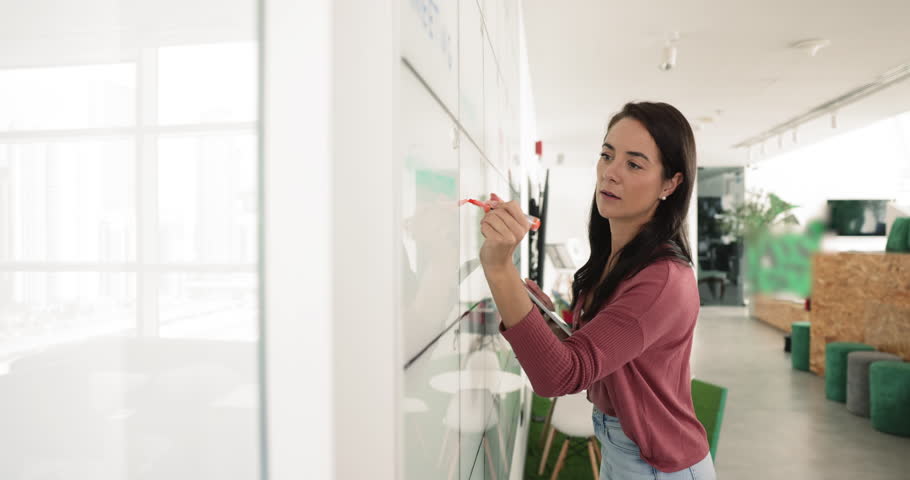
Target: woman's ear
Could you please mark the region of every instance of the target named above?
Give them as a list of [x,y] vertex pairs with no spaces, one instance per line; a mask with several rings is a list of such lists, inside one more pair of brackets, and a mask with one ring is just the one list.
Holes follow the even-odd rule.
[[677,172],[672,178],[664,181],[663,188],[661,192],[661,196],[664,197],[671,195],[675,190],[682,182],[683,178],[683,174],[681,172]]

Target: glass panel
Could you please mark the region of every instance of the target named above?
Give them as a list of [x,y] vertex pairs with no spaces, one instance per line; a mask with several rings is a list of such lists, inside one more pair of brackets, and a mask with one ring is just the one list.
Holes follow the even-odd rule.
[[458,2],[446,1],[439,2],[427,1],[402,0],[400,7],[401,56],[414,68],[453,115],[457,114],[458,102],[458,86],[459,58],[458,49],[459,21]]
[[159,180],[158,184],[159,206],[160,257],[163,262],[191,262],[253,264],[257,261],[257,249],[256,139],[252,132],[220,135],[164,137],[159,142]]
[[0,144],[0,261],[74,261],[123,262],[135,259],[136,229],[134,155],[133,142],[125,139],[88,139],[54,142]]
[[456,132],[454,124],[438,103],[408,69],[401,68],[402,132],[407,132],[402,141],[403,161],[401,203],[403,223],[402,268],[402,306],[405,359],[413,358],[458,318],[459,231],[458,183],[459,179],[457,150],[453,148]]
[[404,429],[405,465],[405,478],[410,480],[458,478],[460,443],[460,419],[458,383],[459,375],[459,349],[458,338],[454,328],[448,331],[405,370],[405,396],[403,406],[405,420],[402,424]]
[[480,11],[476,2],[469,1],[460,3],[459,14],[460,18],[459,27],[460,34],[459,57],[459,120],[464,129],[478,145],[483,145],[484,96],[483,83],[483,51],[484,36],[480,35],[482,21]]
[[[257,1],[189,2],[113,1],[107,2],[0,2],[0,19],[4,20],[1,62],[14,68],[0,69],[0,394],[0,479],[196,479],[255,480],[261,475],[260,454],[257,308],[257,117],[259,69],[255,29]],[[163,273],[157,253],[164,262],[206,262],[228,264],[204,273]],[[205,123],[205,136],[190,128],[171,129],[191,136],[158,138],[157,125],[135,125],[140,116],[172,126]],[[223,127],[222,122],[247,122]]]

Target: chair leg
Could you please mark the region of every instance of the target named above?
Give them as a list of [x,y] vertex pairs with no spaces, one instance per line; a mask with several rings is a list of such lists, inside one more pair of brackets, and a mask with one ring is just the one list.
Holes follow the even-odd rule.
[[598,465],[600,465],[603,461],[602,457],[602,453],[600,444],[596,437],[591,437],[590,439],[594,448],[597,458]]
[[488,438],[484,435],[483,443],[486,455],[488,461],[489,473],[492,478],[492,480],[496,480],[497,478],[495,471],[495,467],[493,463],[493,457],[490,446]]
[[596,449],[592,440],[590,438],[587,443],[588,451],[591,462],[592,469],[593,475],[594,480],[599,480],[599,472],[598,463],[596,459],[597,456],[595,452]]
[[450,460],[448,475],[448,480],[454,480],[457,465],[460,463],[460,443],[457,443],[455,447],[455,453]]
[[546,434],[550,427],[553,414],[558,397],[552,399],[551,405],[548,412],[541,435],[538,441],[539,443],[544,441]]
[[538,472],[538,475],[543,475],[548,457],[549,453],[555,433],[555,428],[550,426],[545,445],[541,458],[541,460]]
[[570,440],[567,438],[564,442],[562,447],[553,473],[550,480],[556,480],[562,468],[563,468]]
[[506,447],[501,426],[501,424],[497,424],[497,433],[499,442],[500,450],[500,457],[503,463],[504,464],[508,464],[508,459],[506,455]]
[[439,455],[437,461],[437,467],[442,464],[442,460],[444,456],[448,442],[452,434],[452,430],[447,428],[443,443],[440,449]]

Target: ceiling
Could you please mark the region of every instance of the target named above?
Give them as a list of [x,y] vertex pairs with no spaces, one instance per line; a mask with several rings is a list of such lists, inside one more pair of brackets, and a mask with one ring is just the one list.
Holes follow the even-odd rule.
[[[841,0],[761,1],[657,0],[644,2],[589,0],[522,0],[530,74],[537,116],[538,137],[544,142],[544,163],[552,166],[561,153],[564,166],[587,166],[596,161],[607,120],[629,100],[665,101],[678,107],[694,125],[701,124],[696,133],[699,166],[734,166],[757,162],[763,157],[757,146],[750,161],[746,149],[732,146],[872,81],[883,73],[910,60],[910,2],[903,0]],[[910,81],[904,81],[838,111],[837,128],[832,130],[830,116],[800,126],[797,144],[790,135],[766,143],[764,158],[910,110]],[[658,69],[667,37],[679,31],[677,67],[665,72]],[[815,56],[788,46],[797,40],[821,37],[832,42]],[[702,117],[712,117],[712,122],[697,120]]]

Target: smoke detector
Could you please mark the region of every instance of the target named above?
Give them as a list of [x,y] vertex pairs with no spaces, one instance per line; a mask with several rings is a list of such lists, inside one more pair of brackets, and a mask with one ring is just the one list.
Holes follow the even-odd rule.
[[831,41],[827,39],[817,38],[811,38],[798,41],[791,43],[788,47],[795,49],[804,51],[810,56],[816,56],[819,50],[830,45]]

